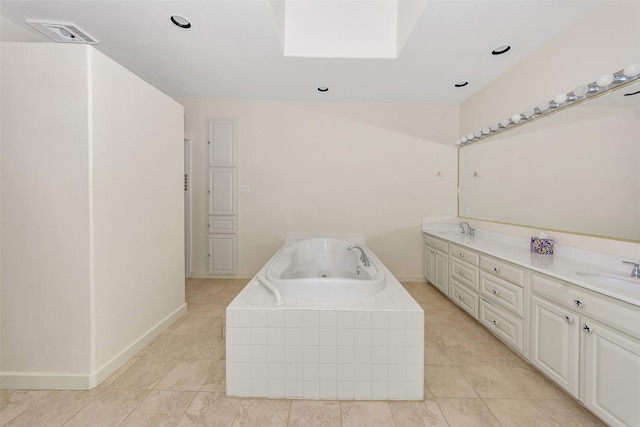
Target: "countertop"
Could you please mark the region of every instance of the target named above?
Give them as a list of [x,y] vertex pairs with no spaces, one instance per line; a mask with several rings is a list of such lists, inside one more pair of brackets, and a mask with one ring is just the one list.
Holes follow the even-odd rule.
[[[487,255],[496,257],[531,270],[538,272],[617,299],[640,307],[640,279],[635,279],[620,273],[595,264],[557,255],[543,255],[530,252],[530,248],[526,239],[516,237],[506,238],[501,234],[477,229],[475,236],[468,236],[458,231],[458,226],[439,226],[435,225],[423,228],[424,233],[445,241],[471,249]],[[606,286],[590,282],[575,273],[577,272],[594,273],[614,276],[637,282],[637,287],[633,284],[616,286]],[[632,265],[628,267],[630,273]]]

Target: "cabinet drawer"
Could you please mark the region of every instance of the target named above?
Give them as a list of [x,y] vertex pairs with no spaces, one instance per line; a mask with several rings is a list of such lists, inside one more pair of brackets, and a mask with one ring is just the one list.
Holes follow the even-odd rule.
[[448,247],[449,247],[448,243],[442,240],[436,238],[432,236],[425,234],[424,237],[424,242],[428,245],[443,252],[448,253]]
[[538,273],[532,273],[531,278],[532,291],[537,294],[572,310],[577,313],[597,319],[618,329],[623,330],[633,336],[640,338],[640,308],[591,291],[569,283]]
[[451,283],[451,293],[452,300],[476,319],[478,319],[478,296],[477,292],[473,292],[465,286],[461,284],[454,280]]
[[522,354],[524,351],[524,331],[523,320],[505,311],[499,307],[494,306],[484,299],[481,299],[480,306],[479,321],[484,324],[487,328],[500,338],[507,344]]
[[506,262],[498,260],[494,258],[483,255],[480,260],[480,268],[504,279],[523,287],[525,279],[525,270],[522,268]]
[[450,256],[457,258],[475,266],[479,266],[479,254],[469,249],[452,244],[450,247]]
[[520,316],[524,316],[524,290],[523,288],[501,278],[483,271],[480,275],[480,291],[483,297],[494,304],[505,308]]
[[450,258],[450,277],[467,286],[478,292],[478,283],[479,271],[478,267],[473,266],[466,263],[455,258]]
[[215,233],[229,233],[231,234],[236,233],[236,216],[208,216],[208,232],[212,234]]

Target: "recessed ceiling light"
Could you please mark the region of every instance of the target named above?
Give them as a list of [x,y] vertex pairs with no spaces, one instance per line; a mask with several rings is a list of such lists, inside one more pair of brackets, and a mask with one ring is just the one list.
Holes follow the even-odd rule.
[[184,29],[188,29],[191,28],[191,24],[188,19],[180,15],[172,15],[170,18],[171,22],[177,26]]
[[322,86],[317,88],[317,90],[320,92],[328,92],[329,88],[327,87]]
[[492,50],[491,54],[494,55],[499,55],[503,54],[507,52],[511,49],[511,46],[509,45],[501,45],[503,46],[499,46]]
[[461,81],[455,84],[453,85],[458,88],[463,87],[468,85],[470,83],[467,81]]

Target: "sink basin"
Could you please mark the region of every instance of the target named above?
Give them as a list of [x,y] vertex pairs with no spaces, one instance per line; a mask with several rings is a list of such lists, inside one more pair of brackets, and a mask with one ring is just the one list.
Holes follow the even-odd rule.
[[640,279],[636,279],[631,277],[627,277],[607,274],[582,272],[577,272],[576,274],[588,282],[604,286],[617,288],[632,289],[635,287],[640,291]]

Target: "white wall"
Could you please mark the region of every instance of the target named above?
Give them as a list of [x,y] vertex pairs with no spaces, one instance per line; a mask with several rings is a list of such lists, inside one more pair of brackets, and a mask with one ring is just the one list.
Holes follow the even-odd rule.
[[182,170],[183,166],[183,124],[182,107],[89,46],[40,43],[2,43],[2,223],[1,294],[2,310],[2,378],[4,388],[88,388],[96,385],[184,310]]
[[85,49],[54,45],[34,45],[27,53],[22,44],[2,43],[2,178],[1,182],[2,212],[2,370],[50,373],[88,373],[90,366],[90,293],[88,176],[89,170],[87,103],[88,76]]
[[99,370],[118,353],[154,328],[156,324],[184,305],[184,207],[182,186],[184,167],[184,127],[182,106],[96,50],[91,49],[92,92],[93,180],[93,202],[96,339],[96,363]]
[[423,280],[421,226],[422,216],[443,216],[446,207],[456,213],[457,155],[455,148],[440,143],[454,138],[458,128],[457,106],[292,103],[196,100],[182,100],[185,110],[185,130],[192,134],[193,166],[192,184],[193,198],[193,276],[206,276],[207,243],[206,210],[206,167],[207,123],[209,119],[239,118],[239,184],[250,186],[251,193],[239,195],[239,224],[240,242],[239,277],[250,277],[258,271],[283,242],[286,231],[353,233],[363,233],[368,244],[394,274],[401,279]]
[[[525,109],[542,101],[551,99],[558,93],[567,92],[580,85],[590,83],[602,75],[620,70],[632,63],[640,61],[640,27],[637,22],[640,17],[640,2],[622,1],[607,1],[576,25],[568,29],[518,64],[494,82],[460,105],[460,134],[465,134],[482,128]],[[557,232],[553,234],[557,243],[636,259],[640,259],[640,244]],[[525,236],[539,232],[528,228],[474,221],[473,226]],[[530,199],[544,198],[544,194],[530,195]],[[496,162],[505,162],[509,159],[497,158]]]

